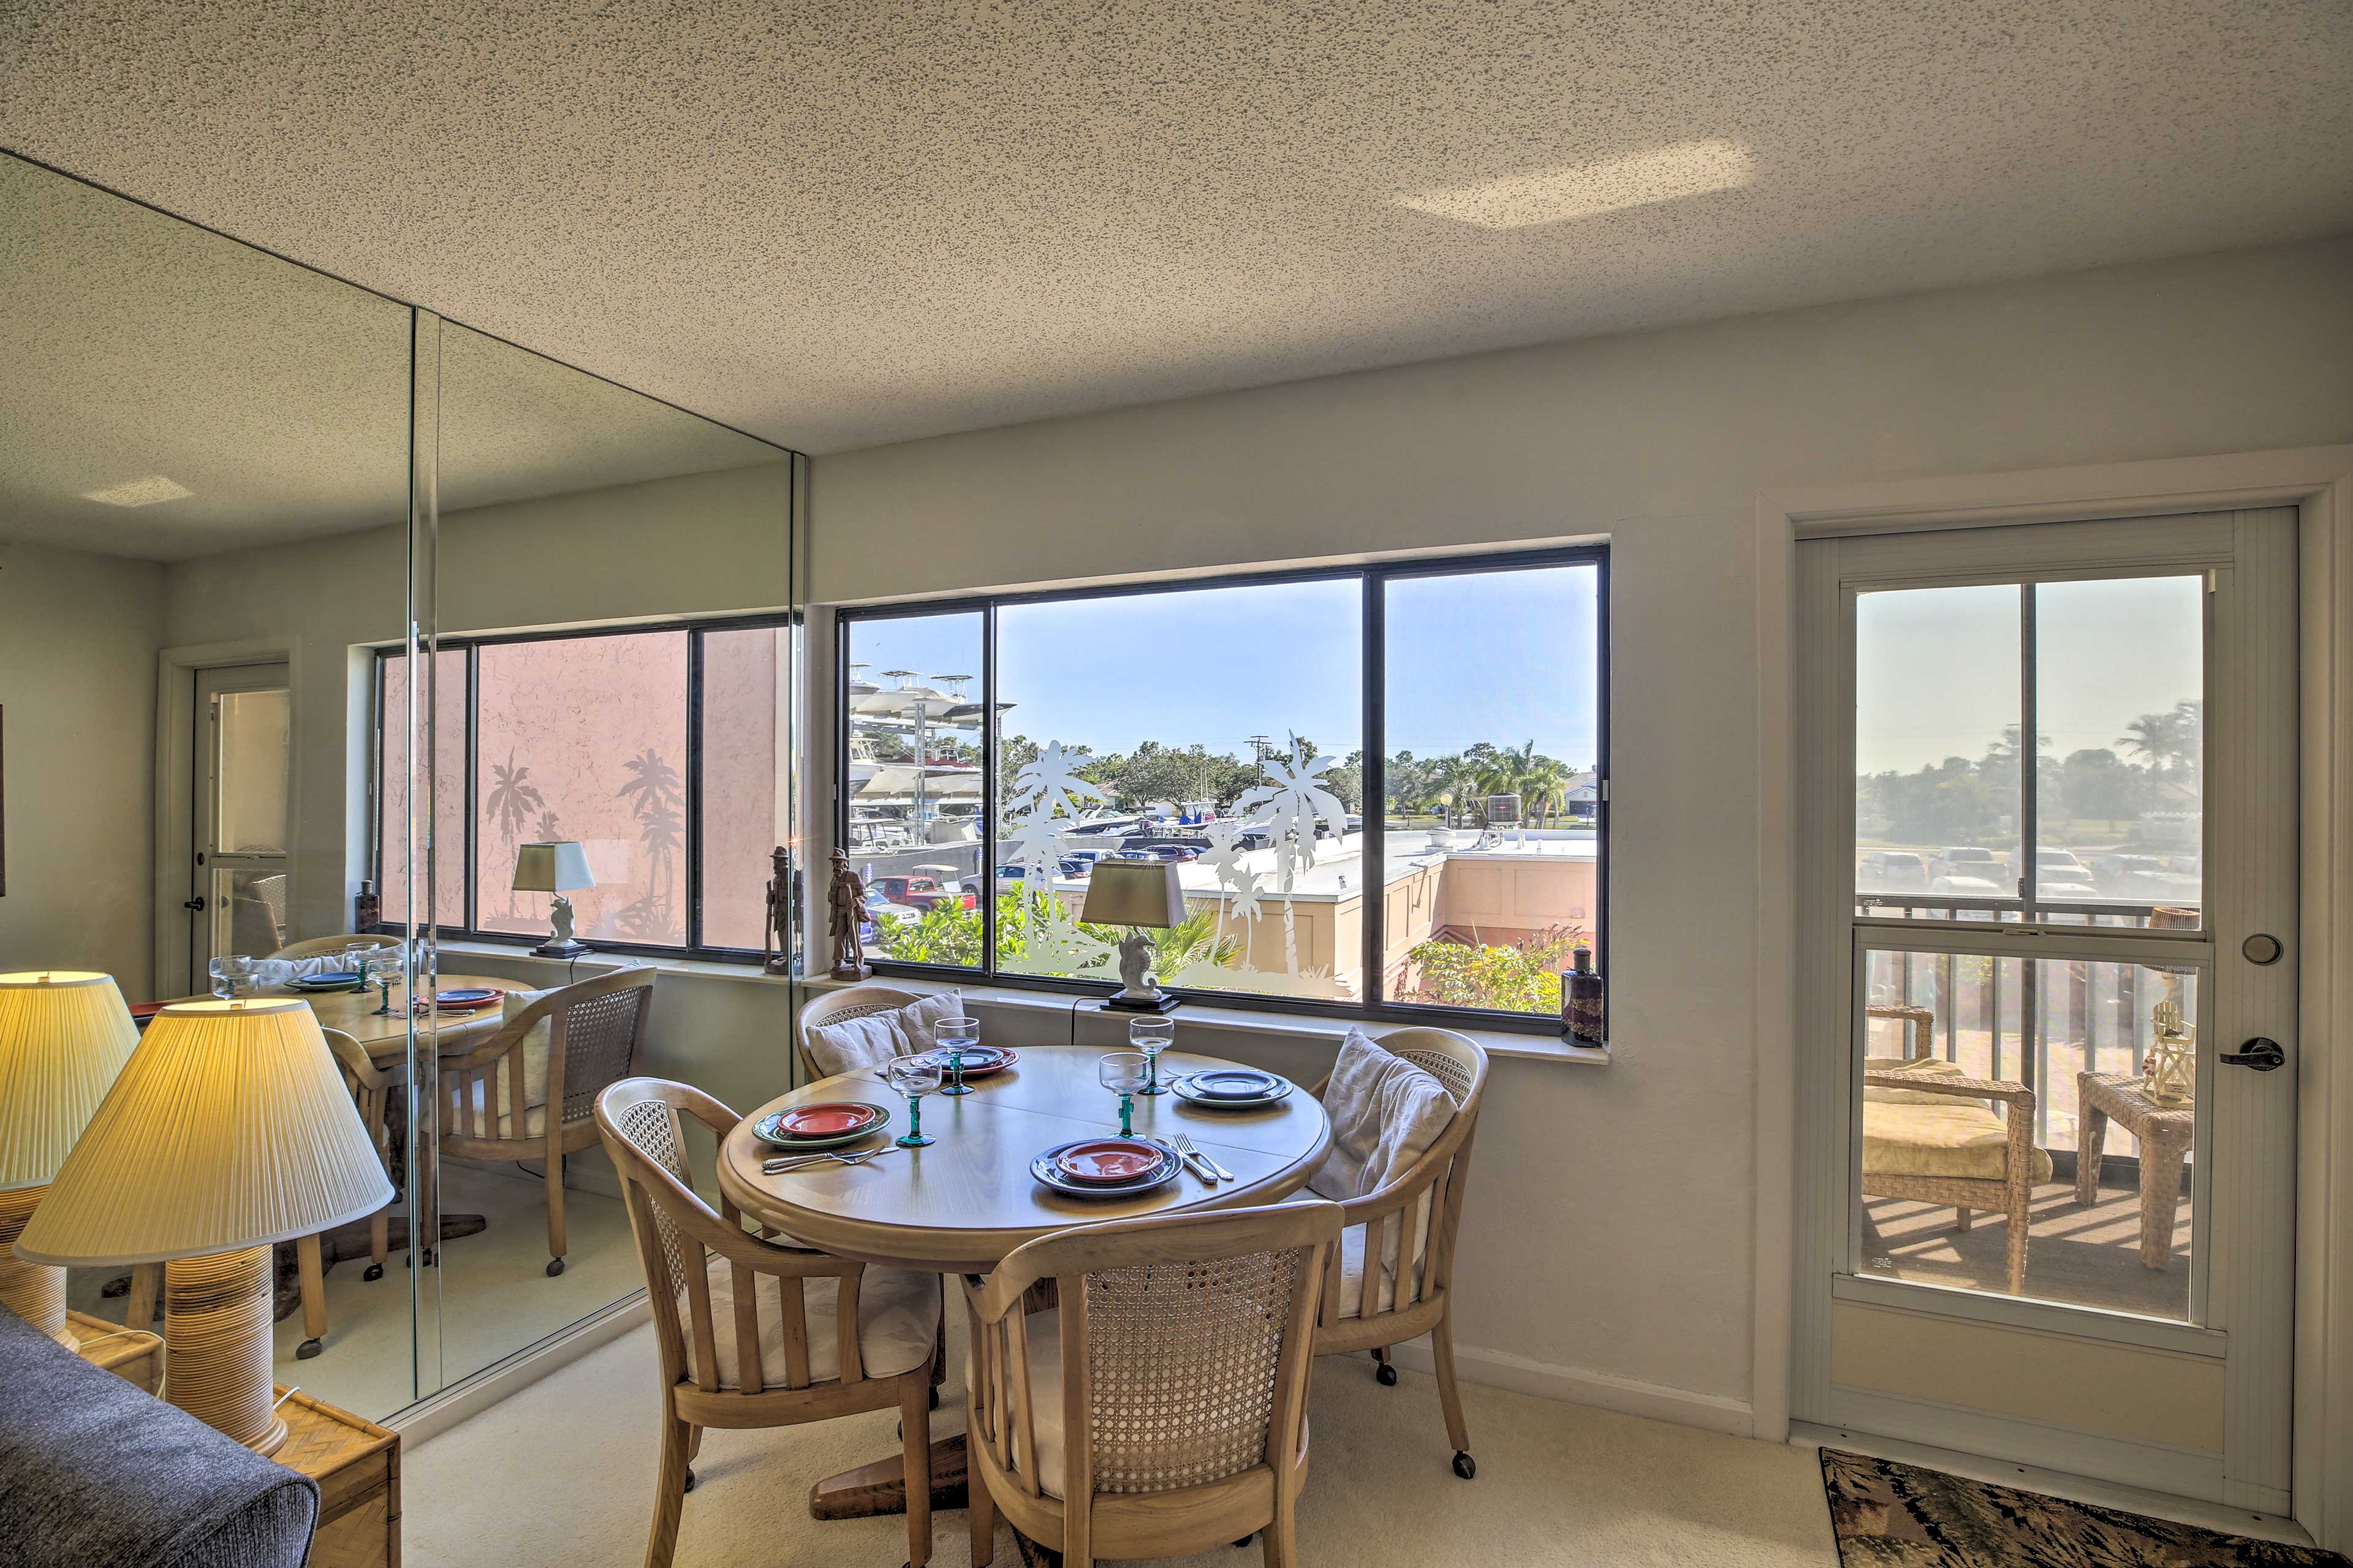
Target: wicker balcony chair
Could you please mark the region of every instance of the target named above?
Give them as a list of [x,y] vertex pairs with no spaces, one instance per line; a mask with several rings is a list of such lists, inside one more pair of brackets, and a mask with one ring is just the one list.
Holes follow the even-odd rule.
[[2001,1213],[2007,1222],[2006,1274],[2008,1293],[2022,1292],[2027,1264],[2033,1185],[2052,1178],[2051,1156],[2033,1142],[2035,1091],[2018,1081],[1971,1079],[1933,1055],[1934,1013],[1914,1005],[1867,1005],[1866,1016],[1900,1021],[1905,1027],[1901,1058],[1868,1058],[1863,1077],[1862,1195],[1954,1205],[1957,1229],[1967,1230],[1977,1209]]
[[380,948],[399,948],[403,943],[403,938],[396,934],[348,932],[305,939],[282,947],[269,955],[273,960],[290,960],[339,953],[353,946],[365,946]]
[[[1016,1248],[988,1278],[965,1280],[971,1334],[968,1433],[971,1563],[981,1568],[992,1563],[998,1510],[1029,1540],[1062,1547],[1064,1568],[1090,1568],[1095,1560],[1182,1556],[1261,1531],[1268,1568],[1296,1564],[1295,1510],[1307,1463],[1306,1405],[1317,1298],[1341,1226],[1337,1205],[1313,1202],[1113,1222],[1058,1232]],[[1047,1281],[1059,1306],[1037,1310]]]
[[[637,967],[563,987],[539,997],[483,1042],[441,1058],[441,1153],[498,1163],[543,1158],[551,1278],[564,1272],[566,1246],[563,1186],[565,1156],[596,1145],[596,1099],[608,1086],[635,1073],[651,1011],[655,976],[651,969]],[[529,1037],[543,1020],[548,1024],[543,1104],[529,1104],[526,1089]]]
[[653,1307],[663,1392],[662,1442],[646,1568],[670,1568],[702,1429],[788,1426],[867,1411],[896,1408],[901,1418],[910,1568],[927,1563],[931,1540],[928,1400],[938,1331],[939,1296],[934,1276],[879,1268],[779,1244],[746,1231],[741,1213],[723,1196],[717,1213],[692,1190],[681,1116],[691,1116],[723,1139],[741,1118],[723,1104],[690,1086],[634,1077],[609,1086],[596,1101],[595,1122],[619,1173]]
[[[354,1037],[335,1028],[322,1029],[387,1176],[395,1181],[387,1125],[388,1097],[406,1079],[404,1068],[379,1068]],[[315,1233],[295,1240],[305,1335],[296,1352],[298,1359],[310,1359],[321,1353],[328,1325],[321,1237]],[[382,1278],[388,1255],[390,1204],[370,1218],[371,1262],[362,1278],[372,1282]]]
[[795,1041],[805,1082],[829,1076],[819,1070],[808,1053],[807,1029],[894,1010],[922,1000],[923,994],[881,984],[861,984],[820,994],[804,1005],[796,1025]]
[[[1403,1175],[1369,1195],[1342,1204],[1345,1231],[1328,1263],[1316,1335],[1317,1355],[1372,1351],[1384,1385],[1398,1382],[1387,1349],[1428,1333],[1456,1473],[1467,1480],[1476,1476],[1454,1366],[1451,1313],[1453,1258],[1467,1184],[1470,1154],[1489,1064],[1484,1049],[1456,1031],[1410,1027],[1381,1037],[1377,1044],[1435,1076],[1457,1106],[1456,1115],[1438,1142]],[[1394,1279],[1382,1264],[1393,1247],[1399,1259]],[[1314,1090],[1322,1100],[1328,1079]]]

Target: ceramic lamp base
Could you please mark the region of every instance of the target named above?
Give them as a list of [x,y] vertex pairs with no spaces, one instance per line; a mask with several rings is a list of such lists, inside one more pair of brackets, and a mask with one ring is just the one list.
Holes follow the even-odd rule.
[[19,1261],[14,1255],[15,1241],[48,1189],[44,1185],[0,1193],[0,1304],[69,1348],[78,1348],[79,1341],[68,1322],[66,1300],[66,1271],[63,1268]]
[[1149,995],[1132,995],[1123,991],[1107,998],[1103,1005],[1107,1011],[1159,1015],[1173,1011],[1178,1005],[1178,999],[1167,992],[1157,992]]
[[259,1247],[166,1262],[164,1285],[165,1342],[169,1349],[164,1394],[166,1401],[258,1453],[270,1456],[286,1441],[287,1426],[276,1413],[272,1370],[273,1247]]

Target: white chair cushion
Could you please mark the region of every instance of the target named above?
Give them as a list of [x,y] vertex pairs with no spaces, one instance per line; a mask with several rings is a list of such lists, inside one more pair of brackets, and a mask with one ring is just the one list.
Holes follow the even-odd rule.
[[889,1011],[806,1027],[805,1035],[810,1064],[820,1078],[880,1068],[894,1056],[916,1054],[934,1048],[938,1024],[945,1018],[964,1016],[960,992],[949,991]]
[[[548,1068],[552,1037],[552,1016],[538,1021],[525,1036],[521,1048],[523,1061],[525,1109],[542,1108],[546,1104]],[[511,1023],[533,1004],[562,988],[558,987],[533,991],[510,990],[501,997],[501,1020]],[[501,1116],[510,1115],[508,1080],[503,1070],[499,1075]]]
[[[1025,1323],[1039,1487],[1047,1496],[1062,1500],[1066,1445],[1063,1422],[1063,1380],[1060,1358],[1059,1310],[1028,1312]],[[966,1385],[968,1405],[974,1392],[974,1357],[966,1356]],[[1021,1394],[1016,1390],[1012,1397],[1018,1402]]]
[[[523,1131],[514,1131],[512,1117],[505,1110],[508,1099],[501,1074],[498,1099],[501,1110],[494,1121],[494,1130],[486,1135],[502,1139],[543,1137],[545,1131],[545,1112],[543,1105],[530,1106],[525,1111]],[[471,1087],[470,1100],[478,1121],[464,1127],[445,1127],[445,1131],[473,1137],[472,1126],[483,1124],[486,1114],[486,1091],[483,1084],[478,1079]]]
[[[921,1366],[933,1350],[940,1321],[941,1288],[937,1275],[870,1266],[861,1278],[859,1300],[859,1345],[866,1376],[875,1378],[895,1376]],[[838,1332],[839,1279],[828,1278],[792,1281],[759,1272],[753,1275],[764,1385],[782,1388],[786,1375],[782,1289],[790,1285],[801,1291],[811,1381],[818,1384],[839,1378],[841,1368]],[[741,1387],[732,1268],[725,1258],[712,1255],[707,1268],[719,1387],[731,1390]],[[686,1355],[691,1373],[695,1351],[691,1326],[686,1329]],[[681,1321],[691,1325],[686,1296],[679,1297]]]
[[[1306,1185],[1311,1193],[1338,1202],[1368,1195],[1408,1173],[1451,1125],[1457,1106],[1437,1077],[1388,1051],[1356,1027],[1345,1038],[1323,1100],[1334,1131],[1330,1153]],[[1355,1226],[1342,1231],[1343,1279],[1339,1310],[1343,1317],[1361,1316],[1365,1226]],[[1375,1293],[1375,1314],[1394,1307],[1401,1245],[1393,1234],[1384,1247],[1382,1279]],[[1424,1193],[1405,1226],[1413,1238],[1412,1265],[1418,1276],[1427,1252],[1431,1194]]]
[[[1362,1310],[1366,1226],[1345,1227],[1338,1239],[1342,1268],[1338,1315],[1342,1320],[1364,1317]],[[1395,1243],[1390,1244],[1375,1295],[1373,1315],[1394,1310],[1397,1300],[1398,1265]],[[1426,1228],[1430,1197],[1425,1194],[1413,1222],[1416,1243],[1413,1263],[1415,1278],[1419,1283],[1427,1247]]]

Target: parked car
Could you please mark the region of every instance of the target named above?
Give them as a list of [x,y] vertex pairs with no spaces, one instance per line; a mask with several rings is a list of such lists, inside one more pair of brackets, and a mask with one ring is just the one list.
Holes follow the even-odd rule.
[[1001,863],[995,868],[995,877],[998,882],[1025,882],[1027,879],[1027,867],[1018,863]]
[[870,885],[892,901],[917,910],[925,910],[944,903],[965,909],[977,909],[978,896],[957,883],[944,883],[937,877],[927,872],[912,872],[907,875],[878,877]]
[[911,922],[921,920],[920,910],[893,901],[880,889],[870,888],[863,901],[860,941],[872,940],[876,933],[877,922],[884,918]]
[[1865,892],[1926,891],[1930,879],[1926,863],[1922,856],[1915,852],[1876,851],[1866,856],[1857,868],[1857,889]]
[[1930,877],[1973,877],[1998,883],[2006,879],[2003,859],[1994,850],[1979,847],[1949,847],[1939,850],[1931,859],[1928,868]]
[[1059,862],[1058,868],[1060,876],[1067,879],[1082,879],[1089,878],[1096,861],[1103,858],[1101,851],[1081,850],[1071,852],[1063,856]]
[[2042,847],[2035,851],[2037,897],[2060,901],[2078,901],[2097,899],[2100,895],[2088,868],[2073,852],[2063,848]]
[[2146,899],[2157,896],[2165,872],[2164,863],[2156,857],[2115,853],[2094,857],[2089,866],[2090,877],[2099,892],[2109,897]]
[[1181,863],[1198,859],[1202,852],[1198,847],[1191,846],[1163,844],[1157,844],[1145,847],[1145,851],[1152,857],[1162,861]]

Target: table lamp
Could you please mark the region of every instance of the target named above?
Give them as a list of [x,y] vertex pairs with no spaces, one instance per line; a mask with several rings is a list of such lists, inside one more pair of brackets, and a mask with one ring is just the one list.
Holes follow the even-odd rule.
[[534,955],[573,959],[592,951],[574,938],[574,910],[564,892],[595,887],[584,846],[577,841],[529,842],[520,846],[512,888],[517,890],[554,893],[552,910],[553,933],[548,942],[533,950]]
[[13,1246],[140,1038],[114,979],[101,973],[59,971],[0,974],[0,1303],[71,1349],[79,1343],[67,1319],[64,1268],[16,1260]]
[[[1106,859],[1095,862],[1079,919],[1085,923],[1166,930],[1179,923],[1187,915],[1176,862]],[[1108,1009],[1164,1014],[1176,1006],[1176,997],[1160,990],[1151,971],[1153,942],[1143,928],[1132,931],[1119,944],[1119,969],[1124,987],[1103,1004]]]
[[275,1411],[271,1369],[273,1245],[370,1215],[395,1195],[309,1004],[301,998],[206,1000],[166,1007],[156,1015],[15,1245],[26,1262],[97,1267],[164,1261],[166,1400],[258,1452],[274,1453],[287,1434]]

